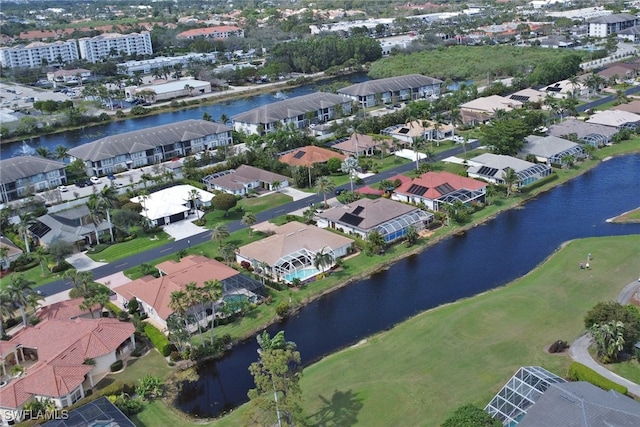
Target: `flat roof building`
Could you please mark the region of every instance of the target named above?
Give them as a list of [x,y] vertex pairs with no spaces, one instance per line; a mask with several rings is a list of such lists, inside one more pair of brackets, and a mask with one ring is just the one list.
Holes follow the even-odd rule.
[[125,93],[127,97],[137,97],[142,98],[148,102],[152,102],[165,101],[181,97],[201,95],[212,92],[211,82],[203,81],[190,78],[186,78],[178,80],[146,86],[130,87],[125,88]]
[[64,64],[79,60],[78,45],[75,39],[71,39],[66,41],[58,41],[50,43],[38,42],[34,42],[24,46],[4,47],[0,48],[0,64],[6,68],[39,68],[45,65],[50,65],[59,64],[60,58]]
[[151,40],[151,34],[147,31],[143,31],[139,33],[120,34],[114,33],[106,33],[90,38],[86,37],[78,40],[79,50],[81,58],[89,62],[94,63],[113,56],[130,55],[153,55],[153,50]]
[[589,36],[594,37],[603,38],[615,33],[617,33],[628,28],[636,26],[638,23],[638,17],[624,13],[619,14],[615,14],[597,17],[589,20]]

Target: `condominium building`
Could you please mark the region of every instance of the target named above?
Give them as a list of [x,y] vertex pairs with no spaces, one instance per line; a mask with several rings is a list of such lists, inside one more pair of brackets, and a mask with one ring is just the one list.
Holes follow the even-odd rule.
[[244,38],[244,32],[241,28],[233,26],[213,26],[215,27],[200,28],[188,30],[180,33],[176,36],[179,39],[187,39],[192,40],[198,37],[202,37],[216,39],[226,39],[230,37],[237,37]]
[[639,20],[636,16],[628,14],[616,14],[594,18],[589,21],[589,37],[606,37],[612,34],[620,32],[620,31],[637,25]]
[[49,64],[54,64],[71,62],[79,59],[78,49],[76,40],[73,39],[65,41],[58,41],[51,43],[37,42],[31,43],[25,46],[17,46],[0,48],[0,63],[2,67],[11,68],[25,67],[26,68],[37,68]]
[[150,33],[146,31],[142,31],[144,32],[125,34],[107,33],[90,38],[82,38],[78,40],[80,56],[89,62],[97,62],[107,57],[119,55],[123,53],[127,55],[151,55],[153,52]]

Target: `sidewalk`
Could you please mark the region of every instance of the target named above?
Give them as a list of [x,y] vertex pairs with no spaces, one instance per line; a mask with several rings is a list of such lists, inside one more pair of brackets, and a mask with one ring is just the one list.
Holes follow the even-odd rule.
[[[640,398],[640,385],[624,378],[612,372],[592,358],[588,350],[589,347],[592,342],[591,336],[587,332],[576,340],[571,346],[569,350],[569,354],[573,360],[582,364],[594,370],[599,374],[612,381],[627,388],[629,393]],[[619,294],[618,301],[621,304],[628,304],[632,295],[640,288],[640,280],[629,283]]]

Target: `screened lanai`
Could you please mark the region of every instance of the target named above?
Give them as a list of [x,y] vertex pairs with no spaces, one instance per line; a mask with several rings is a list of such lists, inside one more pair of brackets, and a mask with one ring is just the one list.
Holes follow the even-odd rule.
[[430,222],[434,219],[434,215],[419,209],[416,209],[384,223],[374,228],[373,230],[380,232],[384,238],[386,242],[391,242],[405,236],[407,232],[407,227],[411,226],[415,226],[417,230],[422,230],[425,226],[425,224]]
[[544,392],[553,384],[566,382],[565,380],[546,370],[540,367],[532,366],[520,368],[518,371],[493,398],[484,410],[494,418],[500,420],[504,426],[515,427],[526,414],[529,407],[533,405]]
[[585,143],[593,146],[597,148],[605,145],[608,144],[609,140],[606,135],[592,133],[584,136],[582,139]]
[[583,158],[585,154],[584,155],[584,151],[580,145],[578,145],[571,148],[558,153],[548,158],[549,163],[558,165],[559,164],[563,164],[563,158],[566,156],[572,156],[575,158]]
[[434,206],[435,210],[440,210],[441,204],[453,204],[458,201],[466,205],[470,203],[475,201],[480,202],[484,202],[485,198],[485,191],[479,190],[475,190],[459,189],[445,195],[435,200]]
[[[281,257],[273,266],[273,271],[277,277],[280,277],[289,282],[296,278],[303,280],[320,272],[314,267],[315,253],[305,248],[302,248],[294,252]],[[322,250],[331,255],[331,259],[335,260],[336,257],[334,252],[331,248],[327,247]],[[324,266],[328,268],[330,266]]]
[[543,177],[548,176],[552,173],[551,167],[545,164],[536,164],[526,169],[516,173],[517,177],[518,175],[520,185],[525,186],[534,182]]

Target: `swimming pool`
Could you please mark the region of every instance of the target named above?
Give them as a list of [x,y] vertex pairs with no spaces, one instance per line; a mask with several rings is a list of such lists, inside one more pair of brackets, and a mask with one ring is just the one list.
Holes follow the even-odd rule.
[[320,271],[314,267],[310,266],[285,274],[283,277],[284,280],[291,283],[296,278],[302,281],[304,281],[311,277],[318,275]]

